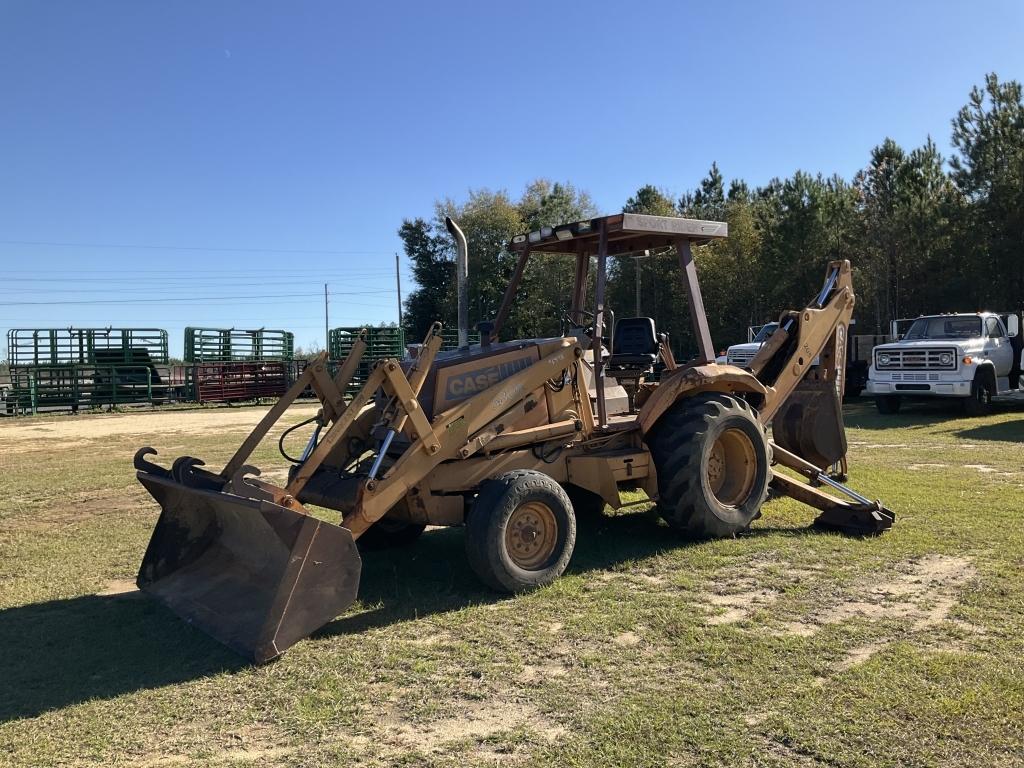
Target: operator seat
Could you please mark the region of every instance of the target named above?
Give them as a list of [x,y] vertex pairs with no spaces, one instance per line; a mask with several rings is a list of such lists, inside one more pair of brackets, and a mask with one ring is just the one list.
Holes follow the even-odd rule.
[[635,413],[634,397],[645,374],[652,372],[661,350],[653,318],[648,317],[622,318],[617,322],[614,330],[612,353],[606,364],[606,370],[610,373],[622,384],[629,398],[630,413]]

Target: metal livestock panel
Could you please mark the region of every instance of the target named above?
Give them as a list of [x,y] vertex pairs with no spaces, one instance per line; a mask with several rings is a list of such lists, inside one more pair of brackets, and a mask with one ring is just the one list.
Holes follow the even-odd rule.
[[294,355],[294,333],[278,329],[248,329],[187,327],[185,331],[184,346],[184,358],[187,363],[264,361],[290,361]]
[[92,364],[114,365],[119,364],[168,364],[168,335],[165,330],[149,328],[69,328],[11,329],[7,335],[9,362],[12,368],[31,366],[58,366]]

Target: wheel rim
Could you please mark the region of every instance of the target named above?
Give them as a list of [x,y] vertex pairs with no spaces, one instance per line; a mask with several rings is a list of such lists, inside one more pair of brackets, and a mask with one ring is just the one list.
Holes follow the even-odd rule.
[[751,439],[746,433],[736,428],[730,428],[721,433],[712,446],[707,465],[707,478],[710,489],[719,502],[728,506],[738,506],[749,496],[756,480],[757,466],[755,448]]
[[517,507],[510,517],[505,532],[505,544],[510,557],[517,566],[525,570],[535,570],[544,565],[552,555],[557,544],[558,528],[554,513],[548,505],[538,501],[529,501]]

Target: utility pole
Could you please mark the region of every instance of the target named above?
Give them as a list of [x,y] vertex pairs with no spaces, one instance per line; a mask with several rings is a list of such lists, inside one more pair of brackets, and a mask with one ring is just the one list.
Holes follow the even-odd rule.
[[399,266],[399,257],[396,251],[395,256],[395,271],[398,307],[398,321],[399,329],[403,327],[402,305],[402,301]]
[[325,345],[324,349],[329,352],[329,316],[328,293],[328,284],[324,283],[324,302],[325,324]]

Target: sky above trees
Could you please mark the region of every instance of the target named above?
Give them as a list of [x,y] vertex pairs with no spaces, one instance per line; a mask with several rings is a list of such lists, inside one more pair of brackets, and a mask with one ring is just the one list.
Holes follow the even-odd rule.
[[6,99],[0,125],[0,254],[7,279],[0,281],[0,327],[128,324],[167,327],[175,340],[184,324],[291,327],[304,347],[323,339],[322,283],[330,282],[332,325],[396,320],[391,254],[403,247],[397,232],[404,218],[432,217],[434,200],[450,197],[462,206],[472,190],[508,190],[514,199],[536,178],[570,181],[603,213],[617,210],[646,183],[677,197],[695,188],[716,160],[726,187],[741,178],[753,189],[803,172],[852,180],[887,136],[909,151],[933,138],[940,153],[949,155],[950,120],[988,71],[1019,81],[1024,73],[1024,5],[1010,1],[972,4],[969,19],[958,2],[753,4],[552,5],[536,3],[409,6],[221,2],[170,6],[115,2],[47,6],[14,2],[0,7],[0,87]]

